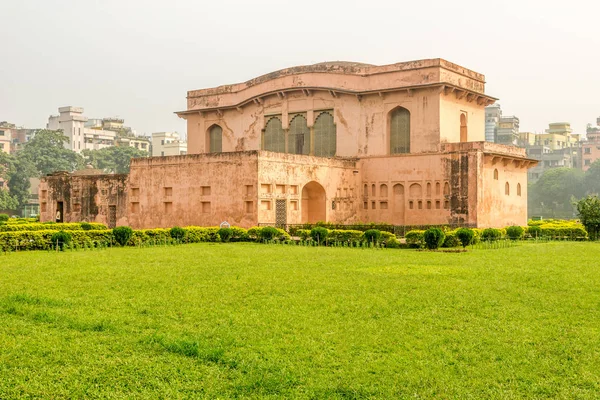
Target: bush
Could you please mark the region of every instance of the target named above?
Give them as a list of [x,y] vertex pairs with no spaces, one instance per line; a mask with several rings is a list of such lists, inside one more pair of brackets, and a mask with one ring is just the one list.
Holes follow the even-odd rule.
[[232,235],[231,240],[240,241],[248,241],[249,237],[246,229],[238,227],[232,227],[230,228],[232,231]]
[[413,230],[408,232],[407,232],[405,236],[406,244],[413,248],[419,248],[423,247],[424,243],[424,232],[426,231],[420,230]]
[[7,214],[0,214],[0,222],[5,222],[9,220],[9,215]]
[[499,240],[502,236],[502,234],[501,230],[494,228],[487,228],[485,229],[484,229],[481,236],[481,240],[486,241],[495,241]]
[[304,229],[297,229],[295,234],[303,240],[306,240],[310,238],[310,230]]
[[219,236],[222,242],[229,242],[233,235],[233,231],[231,228],[227,228],[223,227],[225,228],[220,228],[218,231]]
[[328,229],[320,226],[316,226],[310,230],[310,237],[315,241],[320,244],[326,242],[329,233]]
[[366,242],[371,243],[378,243],[381,237],[381,231],[380,231],[376,229],[369,229],[363,233],[363,238]]
[[[46,230],[50,229],[59,230],[69,231],[76,230],[84,230],[83,223],[64,223],[46,222],[44,223],[30,223],[12,224],[8,224],[0,226],[0,231],[8,232],[9,231],[25,231]],[[84,224],[89,224],[90,230],[103,230],[107,229],[106,225],[98,223],[86,223]]]
[[92,230],[92,225],[90,223],[86,222],[81,222],[80,225],[82,230],[86,230],[87,231]]
[[522,238],[524,234],[524,229],[520,226],[510,226],[506,228],[506,233],[508,237],[512,240],[517,240],[522,239]]
[[356,242],[362,239],[363,232],[358,230],[350,230],[334,229],[329,231],[328,237],[328,241],[335,242]]
[[268,241],[273,240],[273,239],[278,237],[279,233],[280,233],[277,228],[266,226],[268,227],[257,228],[259,229],[258,234],[259,238],[264,241]]
[[443,243],[445,239],[445,235],[443,231],[439,228],[429,228],[424,232],[423,237],[424,242],[428,249],[433,250],[438,249]]
[[51,239],[52,246],[57,246],[54,248],[59,248],[61,252],[62,251],[64,250],[64,246],[69,244],[71,241],[71,235],[67,232],[61,230],[52,234]]
[[537,225],[532,225],[534,226],[529,226],[527,229],[527,234],[532,237],[535,238],[541,237],[542,235],[541,231],[542,232],[541,228]]
[[457,236],[455,231],[450,231],[452,232],[447,232],[445,238],[443,242],[442,247],[446,248],[450,248],[457,247],[461,245],[461,243]]
[[126,226],[121,226],[113,229],[113,236],[115,240],[119,245],[124,246],[126,245],[132,236],[133,235],[133,231],[130,227]]
[[456,232],[456,236],[460,242],[464,249],[465,248],[469,245],[473,243],[474,243],[475,237],[475,233],[472,229],[466,228],[459,228]]
[[386,248],[400,248],[401,246],[400,241],[399,243],[398,239],[394,236],[387,239],[386,238],[385,244]]
[[185,229],[181,228],[182,227],[175,226],[170,229],[169,233],[171,238],[179,242],[181,242],[184,238],[186,233]]

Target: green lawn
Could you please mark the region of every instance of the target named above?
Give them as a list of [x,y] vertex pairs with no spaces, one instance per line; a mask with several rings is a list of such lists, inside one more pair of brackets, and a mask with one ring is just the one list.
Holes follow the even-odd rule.
[[349,399],[376,398],[600,398],[600,243],[557,242],[451,254],[397,250],[321,248],[249,244],[202,244],[157,248],[130,248],[72,252],[26,252],[0,255],[0,398],[330,398]]

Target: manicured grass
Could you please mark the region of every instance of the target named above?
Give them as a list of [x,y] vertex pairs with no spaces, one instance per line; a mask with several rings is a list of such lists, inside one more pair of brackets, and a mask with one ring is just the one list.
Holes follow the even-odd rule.
[[157,248],[133,248],[70,252],[28,252],[0,255],[0,398],[352,398],[599,398],[600,388],[600,243],[557,242],[454,254],[395,250],[318,248],[249,244],[202,244]]

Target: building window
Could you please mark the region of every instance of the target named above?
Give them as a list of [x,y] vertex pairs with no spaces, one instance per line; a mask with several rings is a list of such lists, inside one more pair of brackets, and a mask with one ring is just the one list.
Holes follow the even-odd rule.
[[521,183],[517,184],[517,196],[521,196],[521,186],[520,184]]
[[585,154],[590,154],[591,152],[591,148],[587,147],[584,149]]
[[508,182],[506,182],[505,185],[505,195],[510,195],[510,186]]
[[587,166],[591,165],[591,161],[590,159],[586,159],[584,162],[585,166]]
[[333,157],[336,153],[336,128],[334,122],[334,118],[331,112],[326,111],[320,113],[317,117],[314,124],[314,155],[322,157]]
[[468,140],[467,127],[467,118],[465,113],[460,114],[460,142],[467,142]]
[[308,155],[310,152],[310,131],[307,125],[307,121],[304,115],[295,115],[290,122],[288,138],[288,152],[294,154],[301,154]]
[[413,201],[409,201],[409,209],[413,210],[412,209],[414,208],[414,204]]
[[218,153],[222,152],[222,128],[218,125],[212,125],[209,130],[209,153]]
[[410,113],[406,108],[399,107],[391,112],[390,125],[390,154],[399,154],[410,153]]
[[280,117],[271,117],[267,122],[263,134],[263,150],[275,152],[285,153],[285,132],[282,127],[282,122]]
[[499,179],[498,176],[498,171],[499,170],[495,169],[494,170],[493,176],[494,180],[498,180]]

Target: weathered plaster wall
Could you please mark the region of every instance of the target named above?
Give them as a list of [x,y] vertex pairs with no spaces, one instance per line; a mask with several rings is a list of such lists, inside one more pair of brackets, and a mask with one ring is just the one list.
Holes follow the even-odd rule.
[[440,104],[439,125],[440,133],[439,140],[443,143],[453,143],[461,141],[460,134],[461,121],[460,120],[461,114],[465,114],[467,122],[467,142],[477,142],[485,140],[485,110],[483,105],[478,105],[476,101],[469,102],[466,93],[462,99],[457,98],[463,95],[453,92],[440,95],[439,100]]

